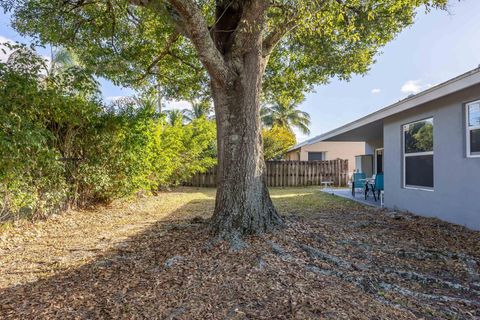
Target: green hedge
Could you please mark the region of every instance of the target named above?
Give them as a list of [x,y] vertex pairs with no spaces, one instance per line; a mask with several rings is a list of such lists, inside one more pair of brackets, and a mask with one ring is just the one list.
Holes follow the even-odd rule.
[[141,190],[154,191],[165,186],[175,185],[199,171],[205,170],[216,163],[215,148],[215,125],[212,121],[202,118],[185,125],[180,124],[173,126],[167,124],[163,115],[157,113],[151,104],[142,104],[140,100],[126,100],[108,107],[99,99],[95,80],[79,68],[73,67],[53,75],[45,71],[42,60],[25,50],[21,50],[14,60],[0,65],[0,220],[22,217],[39,218],[70,206],[79,207],[130,195]]

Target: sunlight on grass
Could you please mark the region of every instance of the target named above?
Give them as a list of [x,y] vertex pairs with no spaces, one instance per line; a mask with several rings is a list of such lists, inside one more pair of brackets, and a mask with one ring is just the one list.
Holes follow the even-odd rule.
[[311,194],[313,193],[293,193],[289,194],[279,195],[272,194],[271,197],[272,199],[285,198],[300,196],[312,195]]

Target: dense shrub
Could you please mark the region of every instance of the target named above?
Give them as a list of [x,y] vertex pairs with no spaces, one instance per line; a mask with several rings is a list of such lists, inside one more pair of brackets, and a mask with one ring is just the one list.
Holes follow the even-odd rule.
[[262,134],[263,138],[264,156],[265,160],[280,160],[284,156],[288,149],[294,146],[296,142],[295,134],[292,131],[285,127],[275,125],[269,129],[264,129]]
[[94,79],[79,67],[73,66],[58,72],[50,72],[43,61],[25,48],[18,48],[14,55],[5,63],[0,64],[0,220],[19,216],[35,218],[45,216],[68,206],[84,206],[100,201],[108,201],[115,198],[130,195],[140,190],[153,191],[165,186],[176,185],[196,172],[204,170],[216,163],[215,150],[215,124],[204,118],[194,120],[190,124],[170,126],[151,104],[142,104],[141,100],[127,99],[107,108],[98,97],[97,85]]

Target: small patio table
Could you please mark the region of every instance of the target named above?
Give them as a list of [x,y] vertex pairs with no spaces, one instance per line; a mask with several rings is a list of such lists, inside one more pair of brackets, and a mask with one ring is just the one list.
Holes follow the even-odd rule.
[[326,190],[328,186],[332,185],[333,183],[333,181],[321,181],[321,183],[323,186],[323,190]]

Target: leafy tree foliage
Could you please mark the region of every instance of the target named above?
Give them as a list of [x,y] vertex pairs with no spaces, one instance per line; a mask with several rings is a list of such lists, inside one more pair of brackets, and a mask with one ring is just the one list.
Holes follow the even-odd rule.
[[38,218],[70,206],[84,206],[99,201],[108,201],[118,197],[130,195],[140,190],[155,191],[164,186],[174,185],[198,171],[206,170],[217,162],[213,151],[216,139],[214,123],[205,119],[198,119],[185,126],[169,126],[162,115],[156,111],[156,104],[140,103],[140,99],[123,99],[108,107],[102,104],[95,92],[96,82],[77,66],[62,68],[61,72],[46,72],[46,63],[24,47],[12,47],[16,54],[6,63],[0,63],[0,155],[0,220],[21,215]]
[[281,160],[289,148],[293,147],[296,143],[295,136],[292,131],[284,127],[274,125],[272,128],[263,130],[263,138],[264,156],[265,160]]
[[[39,36],[43,41],[73,49],[84,63],[94,69],[96,74],[112,79],[119,83],[142,87],[149,81],[154,85],[158,79],[164,91],[165,97],[189,99],[209,90],[209,80],[206,70],[202,67],[204,52],[193,39],[192,28],[203,26],[202,32],[213,30],[230,11],[237,11],[246,18],[250,12],[246,9],[256,1],[222,0],[167,0],[163,1],[139,0],[92,1],[0,0],[0,4],[4,9],[13,11],[13,26],[24,35]],[[262,29],[264,55],[269,57],[263,83],[265,97],[270,99],[280,92],[288,92],[291,97],[298,98],[307,90],[311,90],[313,84],[324,83],[334,76],[347,80],[353,73],[366,73],[378,50],[403,29],[413,23],[417,7],[423,5],[426,11],[433,7],[445,8],[447,0],[382,0],[374,1],[352,0],[273,0],[263,2],[260,13],[264,14],[264,22],[256,27]],[[232,41],[251,32],[253,25],[239,26],[238,21],[231,21],[233,30],[218,30]]]

